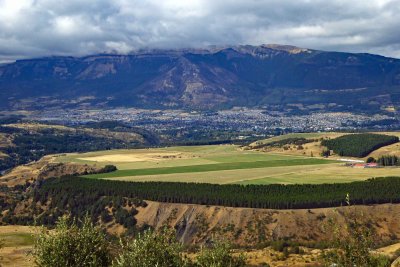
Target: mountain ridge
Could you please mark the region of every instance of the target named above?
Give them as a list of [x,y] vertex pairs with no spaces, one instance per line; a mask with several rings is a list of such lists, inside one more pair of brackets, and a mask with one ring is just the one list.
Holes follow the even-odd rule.
[[113,54],[100,54],[81,57],[68,57],[58,56],[19,60],[13,63],[0,66],[0,92],[1,108],[38,108],[39,102],[43,108],[47,100],[49,106],[74,107],[82,104],[107,107],[120,106],[161,108],[218,109],[234,106],[243,106],[247,107],[277,105],[283,108],[288,105],[312,105],[319,104],[345,110],[380,110],[382,106],[400,106],[400,60],[371,54],[361,53],[328,52],[285,45],[268,44],[257,46],[245,45],[194,49],[144,50],[125,55]]

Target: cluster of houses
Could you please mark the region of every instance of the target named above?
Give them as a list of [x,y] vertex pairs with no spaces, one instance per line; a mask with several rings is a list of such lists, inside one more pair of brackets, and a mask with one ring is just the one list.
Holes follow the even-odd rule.
[[378,168],[380,167],[378,163],[373,162],[369,163],[365,163],[365,162],[361,160],[345,159],[339,159],[339,161],[343,161],[346,162],[345,165],[346,166],[354,168]]
[[376,163],[352,163],[354,164],[350,164],[352,168],[377,168],[380,166]]

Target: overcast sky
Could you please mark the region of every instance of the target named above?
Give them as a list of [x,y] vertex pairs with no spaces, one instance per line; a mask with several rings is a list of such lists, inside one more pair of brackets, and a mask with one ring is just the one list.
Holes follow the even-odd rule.
[[72,55],[77,56],[102,52],[128,53],[133,50],[143,48],[161,48],[204,47],[208,45],[266,44],[270,43],[287,44],[316,49],[357,52],[367,52],[400,58],[400,0],[235,0],[48,0],[0,0],[0,62],[22,58],[55,55]]

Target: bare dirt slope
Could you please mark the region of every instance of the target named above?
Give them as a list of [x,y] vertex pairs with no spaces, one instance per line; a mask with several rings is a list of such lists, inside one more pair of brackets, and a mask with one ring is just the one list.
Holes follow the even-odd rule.
[[44,179],[52,177],[58,177],[68,175],[80,174],[97,172],[103,166],[81,164],[69,163],[62,163],[54,162],[54,156],[46,156],[38,161],[23,165],[21,165],[13,169],[8,173],[0,177],[0,184],[5,184],[9,186],[14,186],[18,184],[24,184],[28,181],[32,182],[38,179]]
[[335,219],[340,225],[354,208],[367,220],[371,222],[380,240],[385,242],[400,238],[400,204],[388,204],[368,206],[329,208],[306,210],[275,210],[225,207],[183,204],[171,204],[147,201],[149,205],[145,208],[141,208],[136,216],[139,225],[147,224],[157,228],[167,225],[176,227],[180,240],[187,244],[206,242],[215,236],[223,236],[240,245],[249,245],[269,240],[288,238],[304,242],[317,242],[326,240],[330,238],[331,232],[327,231],[328,220]]

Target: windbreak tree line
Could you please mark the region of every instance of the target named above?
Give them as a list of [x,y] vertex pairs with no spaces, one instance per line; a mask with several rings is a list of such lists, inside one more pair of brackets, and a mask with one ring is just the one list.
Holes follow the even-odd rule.
[[380,157],[375,161],[381,166],[400,166],[400,158],[394,155],[387,155],[385,156]]
[[362,134],[352,134],[341,136],[337,138],[328,140],[323,140],[321,143],[322,146],[326,146],[328,149],[332,150],[337,154],[341,156],[362,157],[366,156],[373,151],[381,147],[393,144],[399,142],[399,138],[397,136],[393,136],[378,134],[364,133]]
[[[333,207],[343,205],[343,195],[347,193],[351,194],[354,204],[400,203],[400,177],[375,178],[358,182],[334,184],[307,184],[285,185],[274,184],[270,185],[225,185],[198,183],[141,182],[134,182],[99,180],[76,177],[63,177],[46,180],[35,192],[35,200],[44,203],[48,200],[52,201],[52,206],[64,207],[67,203],[70,207],[84,206],[81,200],[93,196],[89,202],[102,197],[122,197],[130,199],[147,200],[172,203],[184,203],[208,205],[217,205],[235,207],[266,208],[277,209],[291,209]],[[69,196],[76,196],[79,200],[71,201],[75,198]]]

